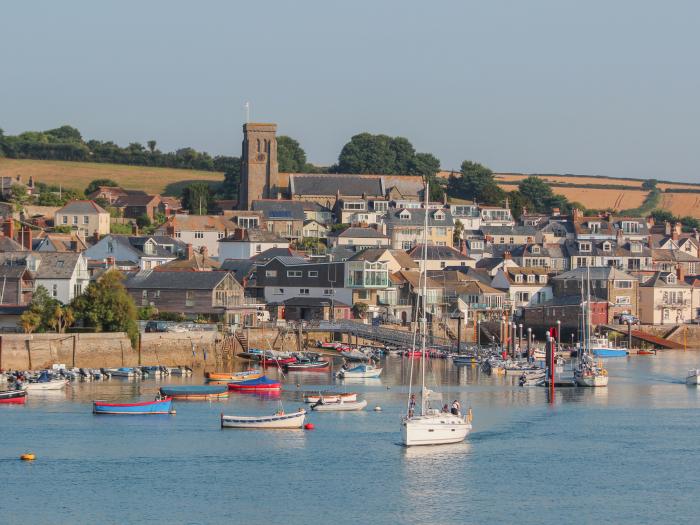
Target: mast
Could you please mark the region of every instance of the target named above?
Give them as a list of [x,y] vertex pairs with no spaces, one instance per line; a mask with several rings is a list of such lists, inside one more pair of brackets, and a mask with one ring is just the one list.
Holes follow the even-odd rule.
[[428,228],[429,196],[429,183],[426,178],[425,189],[425,199],[423,239],[423,247],[421,273],[420,275],[423,279],[422,289],[421,293],[422,297],[422,313],[421,324],[422,328],[421,369],[422,382],[421,389],[421,415],[425,414],[425,385],[426,353],[427,323],[427,317],[426,313],[427,307],[427,244],[428,238],[427,234]]

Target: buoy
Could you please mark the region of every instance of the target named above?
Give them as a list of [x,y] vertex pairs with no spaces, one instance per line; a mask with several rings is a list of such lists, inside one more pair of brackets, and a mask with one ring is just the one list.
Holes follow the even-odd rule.
[[32,461],[36,459],[36,455],[33,453],[25,453],[20,456],[20,459],[24,461]]
[[374,407],[374,411],[378,412],[382,411],[382,410],[381,406],[378,405]]
[[315,428],[313,423],[306,423],[304,426],[305,429],[308,430],[313,430]]

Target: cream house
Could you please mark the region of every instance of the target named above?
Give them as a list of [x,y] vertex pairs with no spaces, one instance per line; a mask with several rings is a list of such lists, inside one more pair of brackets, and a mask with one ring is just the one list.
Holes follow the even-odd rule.
[[693,319],[692,296],[692,289],[690,285],[678,279],[675,273],[667,272],[655,272],[651,278],[639,285],[639,318],[641,323],[658,325],[669,324],[680,324]]
[[69,202],[63,207],[56,211],[55,216],[55,226],[68,226],[74,231],[86,237],[97,235],[102,236],[110,233],[110,214],[100,206],[93,201],[87,200],[76,200]]

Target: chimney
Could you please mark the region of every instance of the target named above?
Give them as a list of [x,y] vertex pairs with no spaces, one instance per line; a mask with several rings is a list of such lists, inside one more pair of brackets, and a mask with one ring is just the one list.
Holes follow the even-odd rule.
[[649,230],[655,225],[655,221],[653,216],[649,216],[648,218],[647,216],[647,226]]
[[175,233],[174,222],[174,217],[170,216],[172,217],[169,217],[167,222],[166,225],[166,234],[169,236],[174,237]]
[[673,229],[672,234],[672,240],[676,241],[679,239],[682,232],[682,225],[680,222],[676,222]]
[[677,278],[680,283],[684,283],[685,281],[685,269],[683,265],[683,263],[678,263],[677,268]]
[[700,244],[700,234],[696,228],[694,228],[693,231],[693,236],[696,242],[696,244]]
[[504,251],[503,257],[504,261],[506,260],[510,260],[512,259],[510,251],[506,251],[505,253]]
[[618,246],[622,244],[623,240],[623,232],[621,228],[618,228],[616,231],[616,238],[618,245]]
[[670,236],[671,234],[671,225],[669,221],[665,221],[664,225],[665,227],[665,234],[666,236]]
[[192,244],[188,243],[186,246],[185,255],[186,259],[189,260],[193,258],[193,249]]
[[11,239],[14,239],[14,221],[11,217],[7,217],[9,218],[3,224],[3,234],[7,237]]
[[448,202],[447,193],[446,191],[443,195],[443,204],[446,208],[448,204]]
[[21,230],[21,242],[24,247],[27,251],[32,251],[32,229],[24,225]]
[[106,258],[106,263],[108,268],[116,266],[115,265],[115,258],[112,256],[110,256]]
[[467,248],[466,241],[463,239],[462,238],[460,245],[460,253],[465,256],[467,256]]
[[200,250],[200,252],[202,256],[207,257],[208,255],[208,250],[207,246],[202,246]]
[[552,208],[552,215],[557,217],[560,216],[561,212],[560,208],[556,207]]
[[526,216],[527,214],[527,208],[525,207],[522,208],[522,212],[521,214],[522,216]]

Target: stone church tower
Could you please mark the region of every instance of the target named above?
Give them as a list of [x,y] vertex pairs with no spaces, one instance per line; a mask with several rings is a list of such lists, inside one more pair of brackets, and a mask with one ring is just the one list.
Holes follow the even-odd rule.
[[276,197],[278,176],[277,146],[276,137],[277,124],[261,123],[245,123],[243,127],[244,137],[242,147],[240,192],[239,190],[239,208],[249,210],[254,200]]

